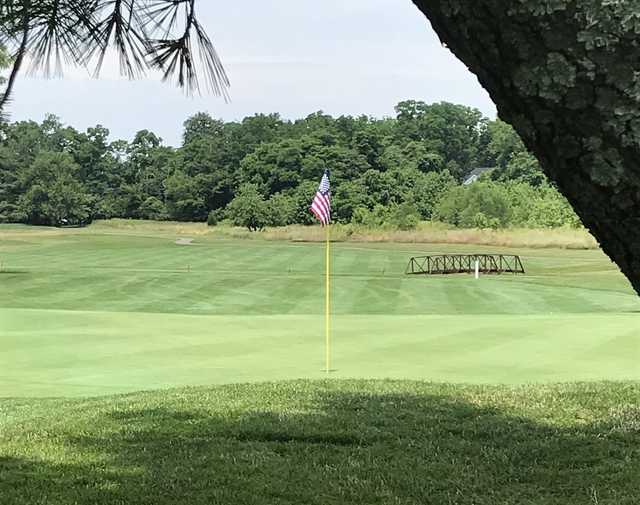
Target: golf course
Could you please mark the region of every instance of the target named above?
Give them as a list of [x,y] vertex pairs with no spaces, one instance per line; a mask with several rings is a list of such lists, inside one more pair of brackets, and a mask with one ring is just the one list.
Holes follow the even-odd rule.
[[[0,397],[82,397],[184,386],[324,378],[324,244],[229,239],[202,228],[187,230],[201,235],[176,235],[169,226],[158,230],[141,224],[138,228],[99,225],[85,229],[56,230],[11,226],[0,229],[2,357]],[[599,250],[513,249],[468,245],[360,243],[334,243],[332,287],[332,378],[405,379],[446,382],[519,384],[596,380],[640,380],[638,325],[640,301],[618,270]],[[406,276],[403,271],[411,255],[438,253],[503,252],[522,255],[527,275],[488,276]]]
[[[0,226],[0,332],[0,493],[2,505],[91,503],[102,504],[301,504],[439,504],[634,505],[638,503],[640,339],[639,334],[640,301],[616,267],[598,249],[520,248],[443,244],[340,242],[333,244],[332,372],[324,373],[324,250],[323,243],[236,238],[204,226],[113,222],[77,229]],[[403,273],[409,257],[421,254],[481,252],[521,254],[527,275],[408,276]]]

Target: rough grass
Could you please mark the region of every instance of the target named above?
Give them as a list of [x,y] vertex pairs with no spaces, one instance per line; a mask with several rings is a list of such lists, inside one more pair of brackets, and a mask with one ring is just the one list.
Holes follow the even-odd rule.
[[[332,230],[333,240],[345,242],[400,243],[415,244],[431,244],[478,245],[517,248],[597,249],[598,245],[594,238],[585,230],[565,229],[540,230],[528,229],[490,230],[468,229],[450,229],[424,222],[417,230],[411,231],[369,229],[347,226],[337,226]],[[320,242],[324,240],[323,230],[313,227],[290,226],[266,231],[264,235],[268,240],[282,240]]]
[[532,505],[637,505],[640,501],[640,432],[637,425],[640,384],[605,383],[508,388],[441,385],[412,382],[339,381],[301,382],[177,390],[89,400],[0,400],[0,493],[2,505],[134,504],[145,505],[275,504]]
[[[598,243],[587,230],[566,228],[554,229],[511,229],[503,230],[451,229],[439,223],[422,223],[417,230],[409,231],[370,229],[348,225],[335,225],[332,229],[332,240],[339,242],[441,244],[478,245],[519,248],[598,249]],[[242,228],[226,226],[209,227],[202,223],[153,222],[130,220],[97,221],[90,229],[101,231],[110,231],[141,233],[160,233],[184,235],[222,237],[240,239],[249,239],[302,242],[321,242],[325,240],[325,231],[317,226],[290,226],[279,228],[269,228],[262,232],[254,233]]]

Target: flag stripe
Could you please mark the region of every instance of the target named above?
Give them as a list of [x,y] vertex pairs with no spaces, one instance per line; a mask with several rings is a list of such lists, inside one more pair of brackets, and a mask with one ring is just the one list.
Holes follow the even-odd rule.
[[323,213],[328,214],[330,214],[329,203],[323,196],[318,196],[314,202],[314,205],[316,205],[321,209]]
[[325,210],[320,207],[317,203],[313,203],[311,209],[321,221],[323,220],[323,216],[327,214],[326,213]]
[[320,219],[324,224],[329,219],[330,213],[327,204],[321,199],[323,198],[317,196],[312,205],[312,208],[316,210],[320,217]]
[[315,215],[318,220],[323,221],[321,214],[312,207],[311,210],[314,215]]
[[311,205],[311,211],[323,225],[328,225],[331,221],[331,203],[329,173],[325,171],[317,192]]

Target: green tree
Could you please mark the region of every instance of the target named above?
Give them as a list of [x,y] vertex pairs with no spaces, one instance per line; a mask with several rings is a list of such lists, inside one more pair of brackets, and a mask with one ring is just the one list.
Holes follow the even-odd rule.
[[[332,190],[332,219],[336,222],[347,223],[351,221],[355,210],[361,207],[367,207],[371,205],[370,200],[362,183],[358,180],[354,181],[346,181],[339,184],[335,184]],[[314,194],[317,189],[317,183],[311,183],[310,188],[312,188],[311,193],[307,198],[305,205],[306,214],[309,214],[309,222],[316,222],[312,218],[310,214],[309,208]]]
[[22,172],[20,184],[27,190],[21,195],[18,204],[19,212],[26,217],[27,222],[31,224],[46,225],[76,224],[84,222],[90,217],[90,196],[75,177],[79,168],[70,155],[62,153],[41,153],[27,171]]
[[229,205],[227,209],[227,215],[234,225],[248,228],[251,231],[259,231],[268,225],[269,220],[268,209],[264,197],[259,191],[257,185],[253,184],[244,184],[240,189],[237,195]]
[[171,218],[178,221],[206,221],[208,215],[208,211],[205,204],[205,199],[202,193],[200,184],[198,182],[197,178],[192,177],[180,171],[176,171],[165,180],[166,207]]
[[[307,225],[315,223],[316,221],[310,210],[311,203],[318,187],[318,181],[305,180],[295,189],[287,191],[286,194],[290,199],[293,213],[292,222],[294,223]],[[334,208],[341,208],[337,205],[334,205]]]
[[356,190],[362,192],[362,196],[358,199],[370,207],[376,204],[388,205],[392,203],[398,203],[402,198],[402,187],[394,176],[402,172],[402,169],[395,169],[392,171],[381,172],[374,169],[369,169],[357,179],[359,186]]
[[381,228],[388,224],[389,218],[389,207],[377,204],[371,209],[364,207],[358,207],[353,211],[352,216],[351,223],[369,228]]
[[233,160],[233,149],[230,143],[228,127],[223,122],[215,120],[206,114],[201,113],[188,120],[185,124],[184,142],[182,148],[178,150],[171,164],[175,169],[183,171],[190,176],[196,179],[208,209],[217,210],[224,208],[233,198],[233,192],[237,185],[240,160]]
[[266,224],[273,227],[284,226],[295,223],[295,217],[296,213],[295,200],[290,196],[280,193],[274,195],[266,201]]
[[501,181],[508,181],[523,182],[535,186],[541,186],[548,180],[541,169],[538,161],[531,153],[524,151],[513,155],[505,168],[495,170],[491,175],[493,179]]
[[207,113],[202,112],[196,114],[185,121],[184,125],[183,140],[183,145],[187,145],[203,139],[210,139],[224,136],[224,130],[225,126],[223,121],[214,119]]
[[526,183],[515,183],[511,182],[506,187],[511,200],[513,225],[526,227],[541,228],[571,227],[576,228],[581,226],[580,221],[568,202],[555,188],[547,183],[535,187]]
[[406,202],[401,204],[392,206],[389,212],[389,224],[398,229],[406,231],[415,229],[418,225],[421,218],[419,210],[413,203]]
[[424,143],[417,141],[411,141],[402,147],[397,144],[392,143],[386,147],[380,158],[380,165],[382,170],[394,170],[408,168],[418,170],[424,173],[443,170],[444,161],[441,155],[430,151]]
[[527,209],[528,217],[526,224],[530,227],[543,228],[545,227],[550,228],[565,227],[578,228],[582,226],[582,222],[573,209],[565,197],[558,192],[554,187],[546,186],[538,195],[538,197],[528,201]]
[[275,194],[298,186],[302,179],[302,171],[303,161],[309,147],[307,139],[288,139],[281,142],[261,145],[251,154],[241,161],[240,169],[243,179],[256,185],[263,191],[269,194]]
[[412,189],[411,199],[415,204],[422,218],[428,220],[432,218],[435,210],[443,198],[450,190],[456,186],[456,181],[447,170],[440,172],[430,172],[418,178]]
[[373,127],[370,128],[359,130],[354,133],[352,143],[352,149],[366,159],[368,165],[376,169],[380,169],[380,158],[384,148],[382,139],[379,132]]
[[139,208],[139,216],[144,219],[160,221],[168,219],[168,213],[166,207],[162,201],[155,197],[151,196],[142,203]]
[[438,154],[443,163],[454,177],[461,180],[476,167],[481,145],[481,132],[486,123],[481,113],[476,109],[446,102],[430,104],[417,101],[407,101],[399,103],[396,107],[397,117],[397,135],[398,141],[408,140],[421,143],[427,153]]
[[162,202],[165,200],[165,190],[164,183],[171,173],[171,164],[174,154],[173,149],[162,145],[162,139],[149,130],[138,131],[133,140],[127,147],[127,161],[123,165],[125,182],[138,186],[140,194],[140,201],[152,197]]
[[13,152],[0,144],[0,222],[6,223],[11,222],[23,222],[26,218],[20,211],[18,203],[21,193],[25,189],[21,185],[19,180],[18,173],[19,166]]
[[490,135],[490,141],[488,145],[488,150],[493,158],[495,166],[501,168],[505,168],[511,160],[513,156],[527,151],[520,137],[511,125],[510,125],[498,119],[487,124]]
[[292,126],[290,122],[284,122],[279,115],[280,114],[257,114],[253,116],[244,118],[241,123],[235,123],[227,124],[225,128],[226,132],[227,162],[236,166],[249,154],[255,151],[256,147],[265,143],[274,143],[286,137],[292,137]]
[[[0,220],[26,222],[27,218],[18,204],[21,197],[39,183],[33,177],[24,185],[24,175],[35,159],[44,154],[68,153],[78,167],[73,177],[90,197],[90,217],[104,219],[115,217],[191,221],[206,221],[211,215],[216,222],[227,215],[228,206],[243,185],[253,183],[264,198],[267,211],[266,225],[311,224],[315,221],[309,209],[321,173],[328,167],[332,169],[333,217],[336,222],[408,228],[421,219],[432,219],[443,198],[458,182],[446,167],[460,174],[460,165],[454,160],[447,161],[430,147],[433,143],[425,138],[410,140],[398,137],[398,120],[343,116],[336,120],[324,114],[317,114],[296,122],[283,121],[276,115],[256,115],[239,122],[225,123],[202,112],[186,120],[183,146],[175,149],[162,145],[162,140],[151,130],[139,131],[131,142],[120,140],[109,143],[109,130],[99,125],[80,133],[54,116],[47,116],[41,124],[33,122],[0,123]],[[546,227],[568,221],[543,218],[547,209],[564,207],[546,194],[546,183],[532,155],[525,151],[514,154],[506,142],[503,156],[511,158],[508,164],[493,171],[492,176],[505,183],[495,187],[507,188],[514,214],[509,225],[528,226],[538,223]],[[525,200],[515,187],[527,188],[529,201],[538,205],[535,219],[518,214]],[[481,132],[480,149],[488,152],[491,143],[486,134],[493,126],[482,120],[477,124]],[[486,221],[482,214],[475,221],[467,216],[464,221],[496,226],[507,225],[501,221]],[[434,107],[415,101],[420,117],[434,113]],[[412,216],[408,224],[401,223],[398,212],[410,209],[402,216]],[[503,128],[513,139],[513,129]],[[448,221],[459,223],[459,217]],[[467,141],[476,143],[472,135]]]
[[442,198],[435,211],[435,218],[440,221],[464,228],[495,228],[506,227],[511,223],[512,211],[509,197],[503,186],[493,183],[479,182],[467,187],[459,186],[453,188]]

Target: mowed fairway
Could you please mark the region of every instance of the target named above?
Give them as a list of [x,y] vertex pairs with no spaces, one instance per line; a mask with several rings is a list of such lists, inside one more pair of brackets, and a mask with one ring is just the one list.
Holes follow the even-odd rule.
[[[323,245],[319,244],[224,239],[213,235],[194,236],[194,245],[176,245],[177,236],[144,228],[126,232],[104,227],[65,231],[14,227],[0,227],[0,257],[4,269],[0,277],[0,397],[53,396],[88,396],[181,386],[323,377]],[[479,383],[509,383],[640,379],[640,301],[616,267],[599,251],[517,250],[472,246],[343,243],[334,245],[334,373],[334,378],[387,378]],[[528,275],[484,277],[477,282],[470,276],[416,278],[403,275],[406,264],[411,255],[442,252],[502,252],[522,255]]]

